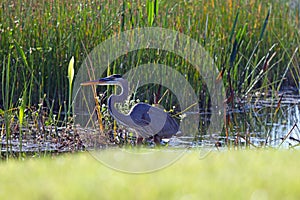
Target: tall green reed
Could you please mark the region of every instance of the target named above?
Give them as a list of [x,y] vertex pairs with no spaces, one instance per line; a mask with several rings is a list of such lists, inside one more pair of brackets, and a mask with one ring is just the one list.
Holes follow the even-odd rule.
[[[5,56],[4,55],[2,74],[2,94],[4,106],[4,121],[5,125],[6,145],[6,152],[8,152],[9,152],[10,148],[9,144],[10,134],[10,128],[11,112],[12,114],[11,107],[12,103],[10,98],[9,97],[9,91],[11,90],[10,85],[11,85],[10,68],[10,54],[8,54],[8,56],[7,60]],[[8,158],[8,153],[6,154],[6,158]]]

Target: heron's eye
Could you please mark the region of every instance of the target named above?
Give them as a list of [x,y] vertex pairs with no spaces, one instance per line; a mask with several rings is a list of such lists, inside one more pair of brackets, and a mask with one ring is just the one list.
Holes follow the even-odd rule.
[[118,74],[114,74],[113,76],[112,74],[112,78],[122,78],[122,76]]

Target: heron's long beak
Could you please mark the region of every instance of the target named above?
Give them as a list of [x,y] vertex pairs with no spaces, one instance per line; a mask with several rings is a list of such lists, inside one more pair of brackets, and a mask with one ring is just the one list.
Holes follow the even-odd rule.
[[83,86],[94,85],[99,85],[107,83],[106,82],[106,81],[99,79],[101,80],[95,80],[84,82],[79,85]]
[[115,82],[112,78],[108,77],[104,78],[103,78],[96,80],[89,81],[81,83],[81,86],[96,85],[106,85],[115,84]]

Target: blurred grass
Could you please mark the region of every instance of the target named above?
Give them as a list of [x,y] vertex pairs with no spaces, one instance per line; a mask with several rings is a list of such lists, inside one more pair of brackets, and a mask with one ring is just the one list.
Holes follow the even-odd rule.
[[210,154],[204,159],[199,159],[199,152],[194,150],[187,153],[179,160],[172,165],[166,168],[153,173],[143,174],[126,174],[107,168],[86,153],[70,155],[63,155],[53,158],[48,157],[40,159],[28,159],[24,161],[10,160],[0,163],[0,199],[7,199],[128,199],[249,199],[298,199],[300,194],[299,190],[300,184],[299,179],[300,151],[276,151],[272,150],[215,152]]

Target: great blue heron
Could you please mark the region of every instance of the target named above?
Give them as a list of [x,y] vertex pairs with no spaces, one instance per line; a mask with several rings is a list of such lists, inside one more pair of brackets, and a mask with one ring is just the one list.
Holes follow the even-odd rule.
[[139,103],[133,106],[128,114],[124,114],[119,112],[115,107],[115,103],[120,103],[126,100],[128,96],[128,81],[117,74],[115,74],[110,76],[96,80],[81,83],[82,86],[93,85],[119,85],[123,91],[118,95],[111,95],[108,99],[108,109],[110,113],[114,118],[117,122],[132,129],[136,132],[137,136],[137,143],[141,142],[143,138],[148,138],[153,136],[155,144],[159,144],[162,138],[169,138],[176,134],[179,130],[179,126],[175,119],[171,117],[168,113],[157,107],[155,107],[145,103]]

